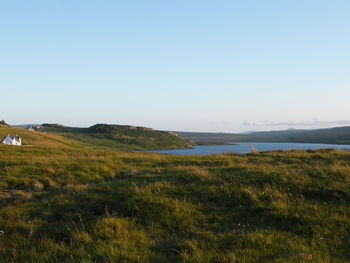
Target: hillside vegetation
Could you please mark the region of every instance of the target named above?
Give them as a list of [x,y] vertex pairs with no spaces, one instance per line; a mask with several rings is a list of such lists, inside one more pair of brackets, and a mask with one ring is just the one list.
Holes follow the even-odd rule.
[[60,148],[63,147],[76,147],[80,145],[77,141],[71,140],[55,134],[51,134],[47,133],[32,131],[24,129],[9,126],[9,125],[0,124],[0,140],[2,140],[5,136],[10,134],[13,135],[19,135],[22,139],[23,146],[30,146],[51,147],[49,148],[56,147]]
[[117,152],[111,149],[104,149],[56,147],[19,147],[0,145],[0,262],[12,263],[71,262],[142,262],[195,262],[200,263],[227,262],[350,262],[350,152],[331,150],[276,152],[244,155],[177,156],[148,153],[135,153]]
[[43,124],[41,131],[58,134],[70,139],[76,140],[86,145],[96,147],[106,147],[121,150],[136,150],[159,149],[169,149],[190,147],[191,145],[175,134],[169,132],[153,130],[153,129],[141,127],[116,125],[99,124],[86,128],[67,127],[62,125],[52,124]]
[[350,126],[346,127],[342,127],[310,130],[291,130],[277,131],[255,132],[248,134],[217,133],[188,132],[176,132],[182,139],[193,141],[198,144],[224,144],[234,142],[280,142],[303,143],[315,143],[338,144],[350,144]]

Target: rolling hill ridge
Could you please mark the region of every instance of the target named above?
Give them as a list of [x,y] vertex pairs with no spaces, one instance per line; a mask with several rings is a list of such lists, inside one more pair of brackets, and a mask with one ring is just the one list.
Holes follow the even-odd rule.
[[45,132],[58,134],[64,137],[78,141],[85,145],[95,147],[103,147],[112,148],[120,150],[137,150],[160,149],[186,148],[191,146],[191,144],[187,142],[172,132],[160,131],[149,128],[126,125],[119,125],[97,124],[87,128],[68,127],[58,124],[42,124],[40,130]]
[[232,142],[283,142],[306,143],[316,143],[339,144],[350,144],[350,126],[343,127],[308,130],[297,130],[297,129],[277,131],[272,131],[254,132],[247,134],[221,133],[212,133],[190,132],[176,132],[182,139],[193,141],[198,144],[224,144]]

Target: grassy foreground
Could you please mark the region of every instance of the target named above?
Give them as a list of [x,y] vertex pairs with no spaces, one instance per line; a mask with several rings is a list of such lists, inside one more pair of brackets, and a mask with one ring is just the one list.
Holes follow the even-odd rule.
[[171,156],[148,153],[130,153],[96,149],[65,147],[14,147],[0,145],[0,262],[199,262],[350,262],[350,152],[342,152],[333,150],[277,152],[254,155]]

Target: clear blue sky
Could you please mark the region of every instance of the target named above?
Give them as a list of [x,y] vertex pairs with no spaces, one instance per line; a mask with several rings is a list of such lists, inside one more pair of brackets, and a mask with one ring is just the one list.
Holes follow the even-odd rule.
[[167,130],[208,131],[220,131],[233,132],[249,130],[326,127],[350,124],[350,0],[278,0],[216,1],[192,0],[174,1],[60,0],[18,0],[0,1],[0,89],[2,96],[0,103],[0,118],[12,124],[53,122],[74,126],[88,126],[98,123],[132,124]]

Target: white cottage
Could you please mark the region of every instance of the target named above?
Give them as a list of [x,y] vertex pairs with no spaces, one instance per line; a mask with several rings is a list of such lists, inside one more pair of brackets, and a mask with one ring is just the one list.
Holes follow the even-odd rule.
[[21,138],[17,135],[8,135],[4,137],[0,142],[0,143],[10,145],[22,145],[22,143]]

